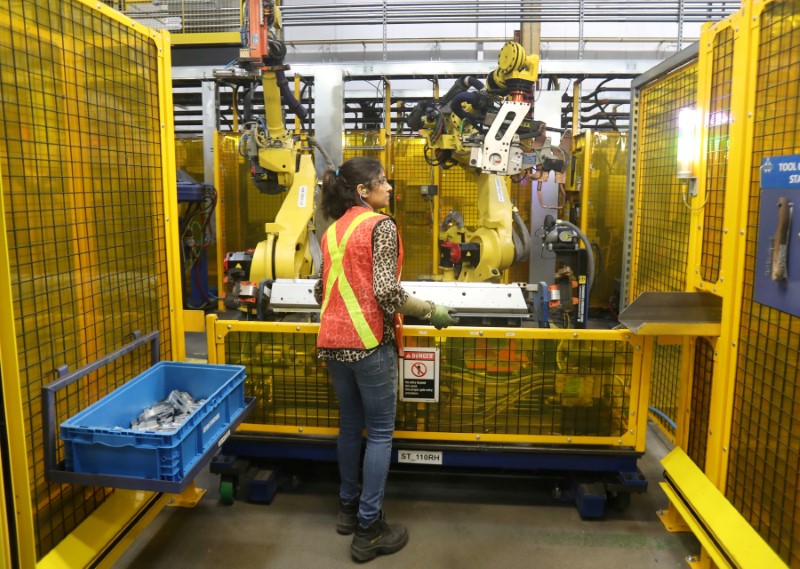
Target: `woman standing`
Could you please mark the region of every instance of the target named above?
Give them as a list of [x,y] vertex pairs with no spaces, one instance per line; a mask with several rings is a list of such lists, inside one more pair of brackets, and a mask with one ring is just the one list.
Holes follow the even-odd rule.
[[[412,297],[399,284],[403,251],[392,217],[374,212],[389,206],[391,189],[379,160],[365,157],[356,157],[325,173],[322,186],[321,213],[335,220],[322,237],[323,271],[315,289],[316,300],[321,304],[321,322],[317,345],[319,358],[326,360],[339,403],[340,423],[337,452],[341,483],[337,532],[347,535],[355,532],[350,552],[356,561],[365,561],[400,550],[408,542],[408,531],[402,524],[387,524],[381,510],[390,462],[397,401],[398,357],[396,346],[395,312],[427,320],[440,329],[456,322],[451,309]],[[358,481],[363,430],[366,426],[367,435],[361,486]]]

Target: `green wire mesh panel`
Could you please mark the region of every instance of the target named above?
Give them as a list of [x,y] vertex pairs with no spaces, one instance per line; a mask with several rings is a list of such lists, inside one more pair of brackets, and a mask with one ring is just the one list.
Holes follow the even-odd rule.
[[760,198],[759,167],[764,157],[800,153],[800,133],[796,127],[800,119],[797,102],[800,98],[800,69],[796,63],[800,58],[800,30],[797,26],[800,0],[768,3],[760,17],[760,40],[756,80],[752,169],[750,178],[746,258],[730,451],[726,496],[789,566],[800,567],[800,406],[800,318],[761,304],[753,300],[755,271],[760,270],[755,257]]
[[224,253],[252,249],[267,237],[264,229],[265,223],[274,221],[282,203],[285,194],[273,195],[264,194],[258,191],[251,179],[249,162],[239,154],[240,133],[219,135],[218,143],[220,178],[220,187],[217,192],[221,198],[222,215],[224,227],[223,234],[217,237],[222,239]]
[[240,0],[112,0],[107,4],[145,25],[158,30],[168,30],[173,34],[179,35],[189,33],[239,32],[241,27],[240,20]]
[[[35,0],[14,2],[0,0],[0,159],[15,314],[3,315],[5,326],[15,329],[21,377],[3,377],[4,383],[19,380],[23,409],[37,558],[41,558],[99,506],[111,490],[48,483],[44,476],[40,389],[57,378],[55,370],[65,364],[71,371],[98,359],[130,341],[132,332],[161,330],[161,357],[169,358],[171,353],[162,162],[157,47],[152,41],[80,2]],[[147,349],[134,352],[58,393],[56,423],[60,423],[147,368],[151,361]],[[63,460],[63,449],[59,443],[57,460]]]
[[367,131],[359,130],[357,131],[347,131],[344,136],[343,161],[358,156],[364,156],[374,158],[380,160],[382,156],[382,149],[380,146],[380,131]]
[[[185,171],[196,181],[201,182],[205,180],[203,141],[202,137],[186,137],[176,139],[175,144],[176,169]],[[217,280],[217,272],[216,247],[210,242],[204,250],[208,260],[208,282],[214,284]],[[189,204],[179,203],[180,216],[182,221],[190,210]],[[181,246],[184,246],[185,238],[191,235],[202,240],[202,232],[195,231],[181,237]],[[190,280],[191,275],[187,275],[185,283],[185,294],[191,294]],[[213,180],[207,181],[213,184]]]
[[711,401],[711,392],[714,367],[714,348],[706,338],[698,338],[695,343],[695,352],[690,409],[690,416],[688,430],[687,454],[702,471],[705,467],[706,448]]
[[[697,86],[697,63],[692,62],[643,88],[640,97],[639,153],[636,172],[637,182],[634,237],[638,254],[634,262],[629,300],[633,300],[644,291],[673,292],[685,290],[688,251],[690,211],[680,195],[685,190],[676,178],[678,127],[678,111],[683,108],[696,106]],[[650,406],[656,409],[653,418],[665,431],[674,434],[678,399],[678,383],[680,375],[681,348],[677,346],[657,346],[652,377]]]
[[256,397],[256,407],[248,422],[256,424],[325,427],[338,427],[338,410],[334,392],[324,364],[316,358],[316,335],[309,334],[231,332],[225,339],[225,363],[243,365],[247,367],[246,395]]
[[423,156],[424,140],[419,137],[394,137],[391,147],[397,219],[402,237],[405,251],[402,279],[415,280],[430,277],[434,272],[433,260],[434,234],[436,223],[433,217],[433,198],[422,194],[420,187],[435,184],[433,167],[427,164]]
[[650,407],[656,411],[650,414],[652,418],[664,431],[674,435],[677,416],[682,352],[681,346],[673,345],[660,345],[656,339],[653,357],[653,365],[651,379]]
[[[451,338],[438,344],[434,338],[407,338],[406,346],[441,347],[440,402],[431,404],[399,403],[396,429],[434,433],[490,433],[520,435],[557,435],[620,436],[625,432],[629,414],[632,361],[632,350],[628,343],[615,341],[497,340],[493,339]],[[337,403],[323,362],[316,359],[315,348],[316,336],[307,334],[234,332],[225,337],[225,362],[245,365],[247,369],[247,395],[257,397],[257,409],[249,422],[268,425],[330,427],[338,426]]]
[[445,216],[452,211],[461,213],[466,227],[473,230],[477,227],[478,219],[477,196],[477,185],[475,179],[467,175],[466,171],[456,166],[447,170],[443,170],[441,174],[440,203],[440,210],[438,223],[442,222]]
[[[403,280],[430,279],[434,273],[434,244],[436,228],[451,210],[461,213],[467,226],[471,229],[477,228],[478,222],[477,199],[477,184],[458,166],[441,172],[439,195],[440,199],[439,220],[433,220],[433,201],[431,197],[422,193],[422,187],[435,184],[436,176],[435,169],[426,162],[424,154],[425,140],[418,136],[394,136],[389,147],[393,169],[391,176],[394,192],[395,208],[394,212],[403,241],[405,253],[403,265]],[[362,150],[378,144],[378,131],[348,131],[345,136],[344,159],[359,155],[366,155],[380,158],[380,150]],[[531,194],[530,181],[514,181],[510,188],[511,198],[526,226],[530,226]],[[529,269],[527,262],[521,262],[510,268],[509,277],[510,282],[527,282]]]
[[593,136],[589,179],[584,181],[581,189],[583,206],[586,210],[586,227],[582,228],[595,249],[595,277],[592,287],[590,299],[590,308],[607,308],[617,306],[617,301],[613,298],[617,287],[615,281],[621,278],[624,228],[626,211],[627,167],[627,133],[610,132],[606,133],[592,133]]
[[[404,403],[398,407],[397,426],[398,430],[458,433],[489,433],[519,435],[621,436],[626,430],[629,407],[632,353],[629,345],[622,342],[557,340],[521,340],[450,338],[440,344],[440,402],[424,405]],[[434,339],[409,337],[405,345],[434,346]]]
[[[175,140],[175,156],[176,168],[185,171],[196,181],[201,182],[205,181],[205,172],[203,148],[203,141],[202,137],[182,137]],[[209,180],[208,183],[213,183],[213,180]]]
[[640,103],[639,153],[637,167],[637,200],[635,213],[636,225],[634,235],[638,251],[630,294],[630,301],[645,291],[677,292],[685,290],[689,233],[690,211],[681,198],[682,187],[676,178],[678,127],[678,111],[683,108],[696,106],[697,76],[697,64],[692,63],[642,89]]
[[[423,154],[424,141],[421,137],[395,136],[389,146],[393,171],[388,175],[393,186],[394,214],[403,243],[405,253],[402,270],[402,279],[413,280],[430,277],[433,273],[432,254],[434,224],[432,199],[421,194],[421,186],[434,184],[431,167],[426,163]],[[345,160],[357,156],[368,156],[381,159],[383,154],[380,148],[370,149],[380,144],[379,131],[348,131],[345,135],[345,145],[343,155]]]
[[714,52],[711,82],[711,101],[707,120],[708,138],[706,149],[707,164],[706,171],[706,194],[704,210],[703,243],[701,258],[701,277],[708,282],[716,282],[719,277],[719,269],[722,252],[723,222],[725,202],[725,184],[727,176],[727,161],[729,141],[730,109],[732,85],[733,59],[733,30],[727,26],[714,39]]

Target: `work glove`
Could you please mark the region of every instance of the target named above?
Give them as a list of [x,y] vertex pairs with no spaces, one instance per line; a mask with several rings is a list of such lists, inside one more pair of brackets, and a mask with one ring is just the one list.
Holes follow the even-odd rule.
[[440,305],[434,305],[430,318],[430,323],[434,325],[435,328],[442,329],[454,324],[458,323],[458,318],[453,316],[455,309]]
[[421,300],[409,295],[407,299],[397,310],[400,314],[411,316],[421,320],[429,319],[433,309],[433,303]]

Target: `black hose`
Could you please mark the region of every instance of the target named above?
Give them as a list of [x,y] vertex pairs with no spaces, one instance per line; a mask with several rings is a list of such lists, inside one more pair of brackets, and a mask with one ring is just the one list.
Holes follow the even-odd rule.
[[412,130],[417,131],[423,128],[425,123],[425,117],[436,110],[434,99],[428,99],[422,101],[415,106],[410,113],[406,115],[405,122]]
[[296,99],[282,70],[275,71],[276,76],[276,80],[282,97],[283,103],[287,105],[294,113],[297,116],[302,120],[306,118],[308,112],[304,106]]
[[587,279],[586,288],[587,294],[590,292],[595,279],[595,258],[591,243],[586,235],[574,224],[565,220],[559,219],[554,222],[558,225],[563,225],[573,230],[580,239],[582,240],[587,251]]
[[483,89],[484,87],[483,83],[478,79],[471,76],[467,76],[456,81],[443,97],[442,96],[438,102],[442,107],[453,100],[455,96],[472,88],[479,90]]
[[467,91],[456,94],[452,99],[450,107],[453,113],[463,120],[465,119],[475,124],[482,121],[478,115],[471,114],[460,105],[465,102],[471,104],[473,108],[480,109],[485,107],[485,100],[479,93]]
[[512,212],[512,218],[515,229],[512,232],[512,239],[515,245],[514,263],[519,262],[529,255],[531,247],[531,237],[528,229],[516,208]]
[[253,100],[256,89],[256,83],[251,82],[250,86],[245,89],[243,100],[243,107],[242,122],[247,123],[253,121]]

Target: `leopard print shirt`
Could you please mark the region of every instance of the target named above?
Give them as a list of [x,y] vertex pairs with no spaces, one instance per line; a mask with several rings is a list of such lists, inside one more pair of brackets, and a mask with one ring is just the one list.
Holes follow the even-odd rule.
[[[397,263],[399,254],[397,229],[393,219],[388,218],[377,223],[374,228],[372,241],[373,251],[373,285],[375,297],[384,314],[384,330],[381,345],[395,342],[394,322],[393,318],[396,311],[408,298],[408,294],[397,281]],[[354,362],[363,359],[377,349],[346,349],[318,348],[317,357],[321,359],[332,359],[344,362]],[[315,284],[314,295],[317,302],[322,305],[323,284],[321,277]],[[322,267],[319,274],[323,274]]]

